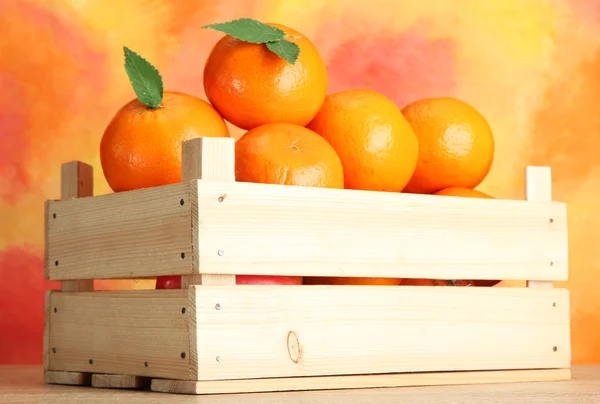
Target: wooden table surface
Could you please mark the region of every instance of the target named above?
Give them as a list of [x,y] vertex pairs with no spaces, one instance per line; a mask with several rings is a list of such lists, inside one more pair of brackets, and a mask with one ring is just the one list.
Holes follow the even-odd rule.
[[444,404],[456,403],[465,404],[524,404],[550,403],[555,404],[600,404],[600,365],[573,366],[572,381],[459,386],[395,388],[330,391],[279,393],[262,393],[234,395],[191,396],[149,392],[50,385],[43,385],[43,372],[42,367],[0,366],[0,403],[5,404],[22,403],[33,404],[84,403],[88,404],[116,402],[120,404],[187,403],[206,403],[225,404],[254,403],[267,404],[271,403],[370,404],[379,403]]

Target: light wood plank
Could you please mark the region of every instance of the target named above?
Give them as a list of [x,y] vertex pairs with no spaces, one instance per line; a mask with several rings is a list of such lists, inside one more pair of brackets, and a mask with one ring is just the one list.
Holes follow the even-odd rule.
[[226,181],[235,181],[235,153],[234,148],[235,140],[232,138],[216,137],[201,137],[184,141],[182,145],[182,181],[185,182],[195,179]]
[[[78,161],[72,161],[61,165],[61,200],[67,200],[75,198],[89,197],[93,197],[93,167],[85,163]],[[81,279],[61,282],[61,290],[67,292],[76,292],[93,290],[93,279],[85,279]]]
[[494,370],[547,368],[568,368],[570,364],[569,295],[565,289],[535,290],[524,288],[450,288],[416,286],[395,287],[377,286],[238,286],[192,286],[196,291],[197,344],[200,348],[198,364],[199,380],[210,380],[427,371]]
[[142,389],[150,387],[151,382],[151,378],[130,375],[108,374],[93,374],[92,376],[91,383],[92,387],[101,388],[128,389]]
[[[188,292],[181,290],[140,290],[138,291],[105,291],[70,293],[60,292],[51,293],[51,327],[49,341],[52,350],[49,360],[49,369],[87,372],[94,373],[104,373],[184,379],[189,379],[189,342],[188,315],[182,312],[182,308],[186,307],[188,302]],[[185,358],[181,357],[181,352],[185,352]]]
[[52,292],[51,290],[45,290],[44,307],[44,322],[43,357],[43,367],[46,372],[49,368],[49,357],[50,343],[49,339],[50,335],[50,315],[51,307],[50,296]]
[[[201,179],[205,181],[235,181],[235,155],[234,146],[235,142],[233,138],[216,138],[203,137],[185,141],[182,146],[182,181],[189,181]],[[190,379],[195,381],[198,377],[199,348],[197,338],[197,331],[195,289],[189,289],[189,296],[188,307],[190,320],[189,325],[190,345],[189,349],[190,357]],[[235,285],[236,281],[235,275],[229,274],[195,274],[191,275],[183,275],[181,281],[181,287],[187,290],[192,285]],[[193,181],[191,190],[193,203],[192,209],[193,223],[198,223],[198,206],[197,181]],[[192,231],[193,243],[196,247],[198,241],[198,225]],[[227,195],[221,195],[216,199],[220,203],[224,203]],[[198,263],[199,255],[195,254],[194,258]]]
[[[539,201],[548,202],[552,201],[552,189],[551,168],[542,166],[528,166],[525,170],[525,196],[527,201]],[[532,280],[527,280],[527,287],[534,288],[552,288],[553,284],[551,280],[544,281]],[[554,217],[548,217],[548,226],[550,227],[554,226]],[[550,261],[547,265],[554,265],[554,262]],[[568,260],[566,265],[568,266]]]
[[405,387],[484,384],[562,381],[571,379],[571,373],[569,369],[545,369],[543,370],[519,370],[497,371],[422,373],[387,374],[379,375],[337,376],[258,379],[207,381],[188,381],[153,379],[151,386],[152,391],[168,393],[185,394],[220,394],[243,393],[297,391],[319,390],[356,389],[390,387]]
[[[61,165],[61,200],[66,200],[93,196],[93,167],[80,161],[71,161]],[[44,333],[43,361],[45,370],[49,369],[49,355],[51,355],[49,343],[50,333],[50,291],[46,291],[45,300]],[[61,282],[61,291],[66,292],[78,292],[91,291],[95,288],[93,279],[78,279],[76,280],[67,280]],[[48,374],[48,378],[65,378],[69,383],[62,384],[89,384],[89,375],[84,373],[78,373],[72,372],[66,373],[62,372],[57,375]],[[46,223],[50,220],[48,213],[49,204],[45,204]],[[48,225],[45,224],[45,248],[48,248],[47,233]],[[49,272],[46,265],[45,275],[48,279]],[[47,251],[45,251],[45,257],[47,260]],[[55,220],[54,213],[51,220]]]
[[600,400],[600,365],[575,365],[572,370],[572,379],[567,381],[531,383],[511,383],[421,387],[409,388],[388,388],[359,390],[345,389],[326,391],[318,391],[246,394],[242,396],[238,394],[197,396],[189,395],[168,396],[157,394],[123,391],[115,392],[108,390],[55,385],[50,388],[42,384],[43,376],[41,366],[0,366],[0,397],[8,397],[10,403],[35,403],[54,404],[77,403],[104,403],[117,400],[119,404],[201,403],[220,404],[289,404],[309,403],[330,404],[372,404],[395,403],[426,404],[449,404],[453,403],[468,404],[564,404],[568,403],[587,404],[597,404]]
[[[235,182],[216,182],[199,180],[198,187],[200,273],[308,276],[352,276],[441,279],[563,280],[567,278],[567,233],[565,204],[516,200],[493,200],[444,196],[420,195]],[[227,195],[226,203],[217,202],[220,195]],[[552,227],[547,224],[550,217],[554,219]]]
[[89,386],[91,383],[91,374],[87,373],[78,372],[60,371],[52,371],[46,370],[44,373],[44,383],[49,384],[72,385],[80,385]]
[[159,275],[191,274],[197,271],[193,260],[191,199],[189,182],[164,186],[65,201],[48,201],[47,220],[47,251],[45,264],[51,280],[124,278],[140,278]]
[[[201,179],[207,181],[235,181],[235,142],[234,138],[206,137],[201,137],[182,142],[182,181],[189,181]],[[187,289],[189,285],[195,284],[210,285],[235,285],[236,281],[235,275],[229,274],[216,274],[204,273],[202,274],[186,275],[182,276],[181,287]],[[197,181],[192,184],[192,195],[193,201],[192,212],[193,216],[198,214],[197,195]],[[198,232],[197,227],[193,231],[193,245],[197,245],[198,239]],[[220,195],[216,200],[220,203],[226,203],[226,195]],[[192,223],[199,223],[196,215]],[[197,262],[199,258],[195,253],[194,258]]]

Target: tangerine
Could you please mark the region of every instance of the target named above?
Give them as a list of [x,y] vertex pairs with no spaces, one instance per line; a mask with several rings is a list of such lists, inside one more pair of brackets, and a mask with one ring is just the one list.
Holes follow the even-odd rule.
[[183,141],[198,137],[228,137],[229,133],[225,122],[216,110],[206,101],[183,93],[165,91],[161,107],[152,109],[143,104],[136,98],[121,107],[104,130],[100,146],[100,160],[105,179],[114,192],[120,192],[181,182],[181,157]]
[[418,161],[413,175],[403,192],[430,194],[449,187],[473,188],[480,184],[487,175],[493,162],[495,146],[492,130],[483,115],[472,106],[458,99],[445,97],[446,98],[429,98],[416,101],[405,106],[402,112],[414,130],[419,140]]
[[465,197],[472,197],[481,198],[494,199],[493,197],[483,192],[469,188],[452,187],[446,188],[441,190],[434,193],[434,195],[454,196]]
[[259,126],[247,132],[236,142],[235,153],[236,181],[305,186],[333,188],[344,188],[343,168],[340,159],[328,142],[316,133],[304,127],[292,124],[282,123],[276,123]]
[[381,93],[370,90],[355,89],[342,91],[328,95],[318,114],[307,126],[319,134],[329,142],[340,157],[344,170],[345,187],[351,189],[397,192],[401,192],[412,176],[417,163],[418,153],[418,144],[416,135],[398,107],[388,98]]
[[204,88],[208,99],[227,121],[240,128],[247,130],[269,123],[288,123],[304,126],[317,114],[326,96],[328,84],[326,66],[314,44],[301,33],[283,25],[269,23],[268,25],[281,29],[287,34],[286,40],[298,45],[300,50],[298,58],[294,64],[289,63],[268,49],[266,45],[246,42],[227,35],[221,38],[212,49],[205,64],[204,71]]

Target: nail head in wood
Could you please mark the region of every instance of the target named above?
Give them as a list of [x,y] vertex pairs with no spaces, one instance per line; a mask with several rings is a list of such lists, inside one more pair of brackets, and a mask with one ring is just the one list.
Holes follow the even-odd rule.
[[55,220],[57,216],[56,213],[53,213],[53,217]]
[[180,256],[181,256],[181,259],[185,259],[185,254],[183,251]]
[[186,357],[186,352],[181,352],[181,355],[180,355],[182,359],[185,359]]
[[217,362],[220,362],[221,360],[221,356],[217,356],[216,359]]
[[555,351],[556,353],[558,349],[555,345],[553,348],[554,353]]
[[59,262],[57,259],[55,262],[55,266],[59,266]]
[[221,310],[221,306],[218,302],[215,306],[216,311],[217,310]]
[[181,313],[184,314],[186,313],[186,309],[184,306],[181,310]]
[[221,256],[225,255],[224,254],[224,251],[221,249],[218,250],[218,255]]
[[149,364],[147,361],[144,363],[145,367],[148,367],[149,365]]
[[180,201],[180,205],[183,206],[185,202],[184,199],[181,199]]
[[93,365],[94,362],[93,359],[90,359],[89,362],[90,365]]
[[53,353],[56,353],[57,351],[55,347],[53,347],[52,350]]
[[56,307],[53,309],[54,313],[57,313],[57,308]]

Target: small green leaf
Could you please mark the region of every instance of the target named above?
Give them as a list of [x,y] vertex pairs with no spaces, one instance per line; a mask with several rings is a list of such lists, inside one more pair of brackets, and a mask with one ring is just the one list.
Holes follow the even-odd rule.
[[285,40],[280,41],[267,43],[267,48],[291,64],[294,64],[298,58],[300,51],[300,49],[298,45],[289,41]]
[[260,44],[284,39],[285,35],[284,31],[278,28],[270,26],[255,20],[248,18],[242,18],[233,21],[222,23],[217,23],[204,26],[201,28],[210,28],[222,32],[235,38],[246,42]]
[[126,47],[124,47],[125,63],[125,69],[135,93],[140,102],[151,108],[156,108],[160,106],[163,98],[163,83],[161,75],[155,67],[148,61]]

